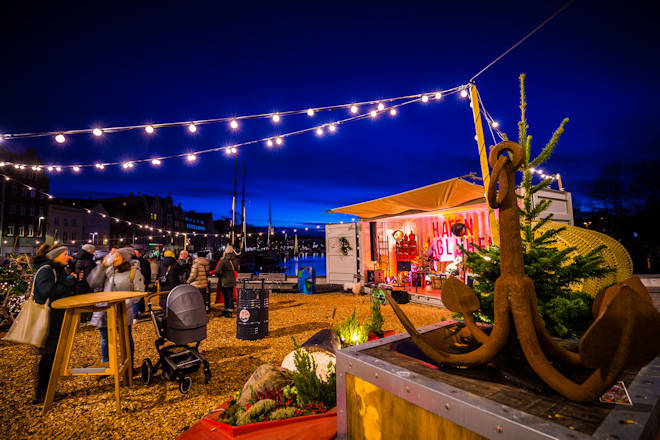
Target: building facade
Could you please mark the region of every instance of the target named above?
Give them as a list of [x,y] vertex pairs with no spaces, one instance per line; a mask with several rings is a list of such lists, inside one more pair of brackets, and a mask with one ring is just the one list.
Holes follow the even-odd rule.
[[49,192],[49,180],[42,170],[34,170],[27,166],[23,168],[17,168],[12,164],[32,164],[36,166],[42,163],[35,150],[29,149],[20,154],[14,154],[0,149],[0,171],[3,175],[1,180],[0,195],[0,255],[6,255],[13,252],[32,255],[44,240],[44,222],[48,205],[48,197],[44,194]]

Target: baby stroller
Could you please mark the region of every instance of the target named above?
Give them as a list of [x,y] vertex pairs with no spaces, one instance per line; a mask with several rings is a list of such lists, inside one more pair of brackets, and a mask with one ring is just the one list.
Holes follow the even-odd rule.
[[[143,360],[141,367],[142,380],[144,384],[149,385],[152,381],[154,373],[162,368],[162,375],[165,379],[179,382],[179,391],[184,394],[190,389],[193,380],[187,375],[197,371],[202,363],[204,367],[205,383],[209,384],[211,377],[209,363],[200,354],[198,350],[201,341],[205,339],[207,335],[206,327],[208,320],[202,295],[198,289],[188,284],[184,284],[174,287],[167,296],[166,309],[163,316],[156,316],[149,302],[148,309],[155,327],[158,338],[155,343],[160,358],[154,366],[149,358]],[[168,340],[174,344],[165,345]],[[194,347],[187,344],[195,343]]]

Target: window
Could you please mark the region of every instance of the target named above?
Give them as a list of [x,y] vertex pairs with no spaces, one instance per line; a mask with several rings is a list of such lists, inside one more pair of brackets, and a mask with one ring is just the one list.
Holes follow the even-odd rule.
[[28,232],[27,236],[29,237],[33,237],[34,235],[34,226],[31,224],[29,224],[28,227]]
[[67,240],[67,237],[68,235],[66,231],[65,230],[62,234],[62,240],[63,242]]
[[7,235],[9,236],[13,236],[14,234],[14,226],[13,224],[9,224],[8,226],[8,230]]
[[58,217],[54,217],[54,223],[55,225],[59,225],[59,219]]
[[76,232],[71,232],[71,238],[72,240],[76,240]]
[[24,216],[26,213],[26,209],[24,205],[21,205],[19,208],[19,215]]
[[39,213],[39,217],[43,217],[44,216],[44,212],[43,207],[39,207],[38,212]]
[[29,211],[29,215],[32,217],[36,216],[35,215],[35,210],[34,206],[30,206]]
[[71,226],[76,227],[77,225],[77,221],[76,219],[72,219],[71,222]]
[[18,234],[20,237],[24,236],[24,225],[20,225],[18,228]]
[[26,197],[27,195],[27,188],[25,187],[21,187],[21,196]]
[[11,215],[15,215],[16,213],[16,206],[14,204],[10,204],[9,207],[9,214]]
[[68,218],[63,218],[63,226],[68,226]]
[[36,196],[36,190],[32,189],[31,191],[30,189],[30,196],[31,198],[35,198]]

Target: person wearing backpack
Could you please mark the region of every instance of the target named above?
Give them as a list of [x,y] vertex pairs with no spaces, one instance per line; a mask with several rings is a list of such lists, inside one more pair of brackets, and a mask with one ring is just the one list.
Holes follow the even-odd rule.
[[[164,252],[164,256],[159,265],[158,276],[157,280],[159,283],[161,291],[169,291],[178,285],[183,284],[185,280],[181,280],[185,273],[185,270],[178,264],[173,251],[169,250]],[[160,295],[159,302],[162,310],[165,310],[167,299],[167,293],[165,293]]]
[[[87,279],[91,289],[101,289],[105,292],[120,291],[130,291],[143,292],[145,287],[144,279],[140,270],[140,262],[133,259],[135,252],[133,248],[125,247],[108,254],[89,274]],[[90,323],[99,329],[101,340],[101,347],[102,363],[108,362],[108,343],[107,320],[106,312],[99,311],[93,313]],[[125,299],[128,328],[131,358],[134,354],[134,343],[132,335],[133,309],[132,305],[140,300],[138,298]]]
[[[33,260],[33,265],[36,270],[33,282],[34,290],[33,289],[34,301],[38,304],[44,304],[48,301],[52,302],[58,299],[74,295],[74,288],[77,282],[74,275],[67,275],[65,269],[72,257],[68,255],[68,248],[64,246],[53,247],[44,243],[37,251]],[[40,355],[37,368],[37,373],[32,401],[33,404],[43,403],[48,385],[64,316],[64,309],[57,309],[51,308],[49,313],[50,317],[50,325],[45,346],[37,350]],[[55,399],[59,399],[64,395],[57,393]]]
[[235,256],[233,246],[228,245],[225,250],[222,258],[216,267],[215,272],[218,279],[218,283],[221,288],[224,300],[225,309],[222,316],[231,318],[232,316],[234,306],[233,295],[234,288],[236,285],[236,278],[235,273],[238,267],[238,262]]
[[210,293],[208,289],[208,272],[210,268],[210,265],[207,259],[200,254],[194,259],[189,277],[186,282],[197,288],[202,295],[206,309],[207,314],[210,313]]

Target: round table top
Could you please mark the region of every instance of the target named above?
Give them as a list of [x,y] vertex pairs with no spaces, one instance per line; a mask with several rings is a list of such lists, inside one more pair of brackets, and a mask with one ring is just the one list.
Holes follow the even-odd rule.
[[79,307],[91,306],[100,303],[115,303],[123,301],[127,299],[141,297],[149,294],[149,292],[129,291],[116,291],[112,292],[97,292],[72,296],[56,300],[51,305],[51,307],[59,309],[65,309]]

